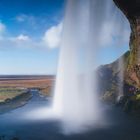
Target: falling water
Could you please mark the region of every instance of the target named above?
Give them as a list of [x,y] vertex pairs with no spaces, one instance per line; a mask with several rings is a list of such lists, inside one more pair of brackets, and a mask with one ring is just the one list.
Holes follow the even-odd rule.
[[[100,47],[103,46],[106,41],[109,41],[108,37],[113,29],[116,23],[113,21],[116,21],[116,11],[118,10],[115,6],[112,0],[68,0],[67,3],[65,18],[63,24],[63,31],[61,47],[56,83],[54,98],[53,104],[53,108],[54,112],[61,117],[69,130],[75,131],[75,129],[79,130],[88,128],[95,125],[95,124],[99,125],[103,121],[101,109],[98,98],[96,90],[96,76],[94,71],[98,63],[97,54]],[[108,30],[109,34],[106,35],[104,31]],[[121,21],[119,24],[121,25]]]
[[[68,133],[66,134],[86,131],[92,128],[108,126],[108,122],[103,111],[105,107],[100,104],[98,94],[96,90],[96,73],[95,73],[97,66],[99,66],[100,61],[103,57],[99,53],[105,47],[113,47],[115,52],[120,54],[121,46],[127,45],[129,38],[130,32],[130,28],[128,23],[125,17],[120,11],[114,4],[112,0],[67,0],[67,4],[65,18],[63,22],[63,27],[62,40],[60,52],[58,69],[57,74],[56,83],[53,101],[53,105],[47,108],[46,107],[37,108],[26,113],[22,118],[34,120],[51,119],[57,119],[62,122],[63,126],[63,132]],[[122,84],[124,75],[123,67],[123,59],[119,59],[118,64],[115,68],[119,72],[119,77]],[[118,96],[121,96],[123,87],[119,83],[118,92]],[[110,57],[109,55],[105,57]]]

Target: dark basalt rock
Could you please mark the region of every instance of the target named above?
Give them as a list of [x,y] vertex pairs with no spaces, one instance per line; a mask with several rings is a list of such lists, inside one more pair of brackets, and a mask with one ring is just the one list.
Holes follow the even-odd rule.
[[[99,92],[103,100],[117,104],[121,106],[126,112],[140,114],[140,0],[113,0],[117,6],[121,9],[128,19],[130,23],[131,30],[130,43],[129,42],[130,47],[130,51],[125,54],[120,58],[114,62],[110,64],[102,66],[99,68],[97,73],[98,77]],[[124,64],[122,69],[118,69],[118,64],[120,59],[123,59]],[[121,80],[119,75],[122,71],[124,75],[123,81],[122,78]],[[122,88],[122,92],[120,97],[120,95],[119,87]]]
[[140,88],[140,0],[113,0],[120,9],[121,9],[128,19],[130,23],[131,31],[130,43],[130,53],[129,62],[127,67],[125,71],[125,81],[134,86]]
[[126,83],[130,85],[135,87],[136,88],[140,89],[140,0],[113,0],[118,7],[119,8],[121,9],[124,14],[125,14],[128,19],[130,23],[131,31],[132,29],[130,40],[130,50],[129,61],[127,67],[125,71],[125,79],[124,79]]
[[[128,113],[140,115],[140,89],[132,85],[127,82],[121,77],[120,76],[120,72],[123,70],[125,70],[125,68],[127,65],[128,61],[127,61],[130,55],[130,52],[127,52],[120,58],[114,62],[110,64],[104,65],[99,67],[97,71],[98,83],[98,93],[100,94],[101,100],[105,101],[105,102],[114,104],[118,106],[121,106],[124,111]],[[121,62],[123,58],[124,62],[124,69],[120,69],[117,68],[120,60]],[[124,74],[124,71],[123,72]]]
[[[124,80],[121,74],[123,74],[128,62],[128,58],[130,54],[130,52],[128,51],[118,59],[112,63],[110,64],[104,65],[99,67],[97,71],[98,84],[98,91],[103,100],[114,103],[117,103],[120,99],[120,97],[125,95],[124,92],[127,91],[130,86],[123,86],[126,85]],[[120,64],[119,63],[123,61],[124,63],[123,67],[119,67]],[[120,90],[121,88],[121,92]]]
[[113,0],[116,4],[124,13],[128,18],[129,19],[134,20],[140,16],[140,0]]

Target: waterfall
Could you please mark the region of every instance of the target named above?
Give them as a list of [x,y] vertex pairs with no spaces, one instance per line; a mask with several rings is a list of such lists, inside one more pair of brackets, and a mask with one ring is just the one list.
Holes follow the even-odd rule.
[[[126,30],[124,25],[128,25],[127,24],[126,20],[122,14],[115,5],[112,0],[67,0],[64,22],[63,20],[63,29],[59,60],[55,88],[52,107],[46,109],[46,107],[42,109],[36,110],[30,113],[27,117],[33,119],[59,118],[62,122],[64,130],[67,133],[83,132],[83,131],[91,129],[93,127],[103,126],[106,121],[105,116],[102,110],[103,107],[101,106],[96,88],[96,69],[99,64],[99,60],[103,58],[98,57],[100,51],[103,47],[112,46],[114,45],[119,46],[123,41],[126,36]],[[119,61],[118,66],[118,70],[120,71],[123,61]],[[121,71],[120,76],[123,82],[123,71]],[[118,90],[121,96],[122,92],[122,86]],[[118,48],[113,50],[117,52]]]
[[[68,0],[67,3],[65,18],[63,24],[63,31],[61,47],[57,74],[55,90],[53,104],[53,109],[62,119],[64,123],[67,127],[68,131],[72,131],[84,129],[88,128],[96,124],[99,125],[103,120],[103,116],[100,105],[97,91],[96,90],[96,80],[95,69],[98,64],[98,59],[97,55],[100,47],[109,44],[110,39],[113,35],[113,30],[118,36],[118,31],[122,28],[121,24],[123,24],[125,18],[123,16],[121,12],[117,9],[112,0]],[[119,16],[120,21],[117,22]],[[116,27],[116,30],[112,29]],[[124,37],[126,36],[122,36],[121,39]],[[122,76],[122,74],[119,75]]]
[[104,25],[104,21],[110,11],[108,9],[112,8],[109,1],[103,0],[68,0],[66,10],[65,18],[63,24],[63,34],[60,53],[58,69],[56,81],[55,93],[54,94],[53,109],[59,116],[63,118],[64,124],[66,124],[68,131],[71,130],[75,131],[75,129],[79,130],[88,128],[92,126],[93,124],[101,122],[101,114],[98,96],[96,90],[96,82],[95,67],[97,62],[96,55],[98,51],[98,47],[101,45],[102,27]]

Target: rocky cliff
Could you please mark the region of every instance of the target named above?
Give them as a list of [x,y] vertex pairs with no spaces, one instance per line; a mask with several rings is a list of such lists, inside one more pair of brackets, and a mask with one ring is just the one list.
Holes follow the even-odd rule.
[[129,61],[125,74],[125,80],[130,84],[138,88],[140,88],[140,0],[114,0],[114,1],[118,7],[122,10],[128,19],[130,23],[131,31],[130,43],[130,54]]
[[[113,0],[120,10],[122,10],[128,19],[130,23],[131,29],[131,35],[129,44],[130,46],[130,51],[126,53],[120,58],[114,62],[110,64],[102,66],[98,69],[98,79],[99,85],[102,85],[102,88],[99,87],[98,89],[101,95],[102,99],[114,103],[118,103],[123,107],[125,111],[133,113],[139,113],[140,115],[140,0]],[[121,61],[123,63],[122,67],[119,67]],[[120,74],[123,73],[122,75]]]

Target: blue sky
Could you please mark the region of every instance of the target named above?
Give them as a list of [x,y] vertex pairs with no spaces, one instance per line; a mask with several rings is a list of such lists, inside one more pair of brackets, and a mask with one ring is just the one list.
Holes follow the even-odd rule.
[[0,3],[0,65],[1,63],[0,70],[0,74],[52,74],[56,73],[56,69],[57,65],[59,48],[51,49],[43,45],[42,41],[45,36],[45,32],[54,26],[59,24],[62,21],[64,13],[64,7],[65,3],[64,0],[8,0],[1,0]]
[[[33,36],[34,34],[34,37],[39,36],[43,33],[45,29],[47,29],[53,25],[56,24],[58,24],[62,18],[64,11],[63,13],[64,7],[64,0],[11,0],[13,1],[7,0],[1,0],[0,3],[0,20],[5,23],[10,34],[11,33],[13,35],[17,35],[23,33],[25,33]],[[16,30],[15,28],[16,26]]]
[[[58,61],[58,57],[60,49],[60,41],[62,28],[63,24],[62,23],[64,16],[64,12],[65,4],[66,0],[0,0],[0,74],[56,74],[57,67]],[[100,50],[100,59],[99,63],[102,64],[110,63],[120,56],[128,50],[128,37],[126,42],[122,44],[113,44],[107,45]],[[124,37],[129,35],[130,30],[127,24],[125,30]],[[109,34],[109,38],[111,36],[113,42],[112,35],[113,34]]]

